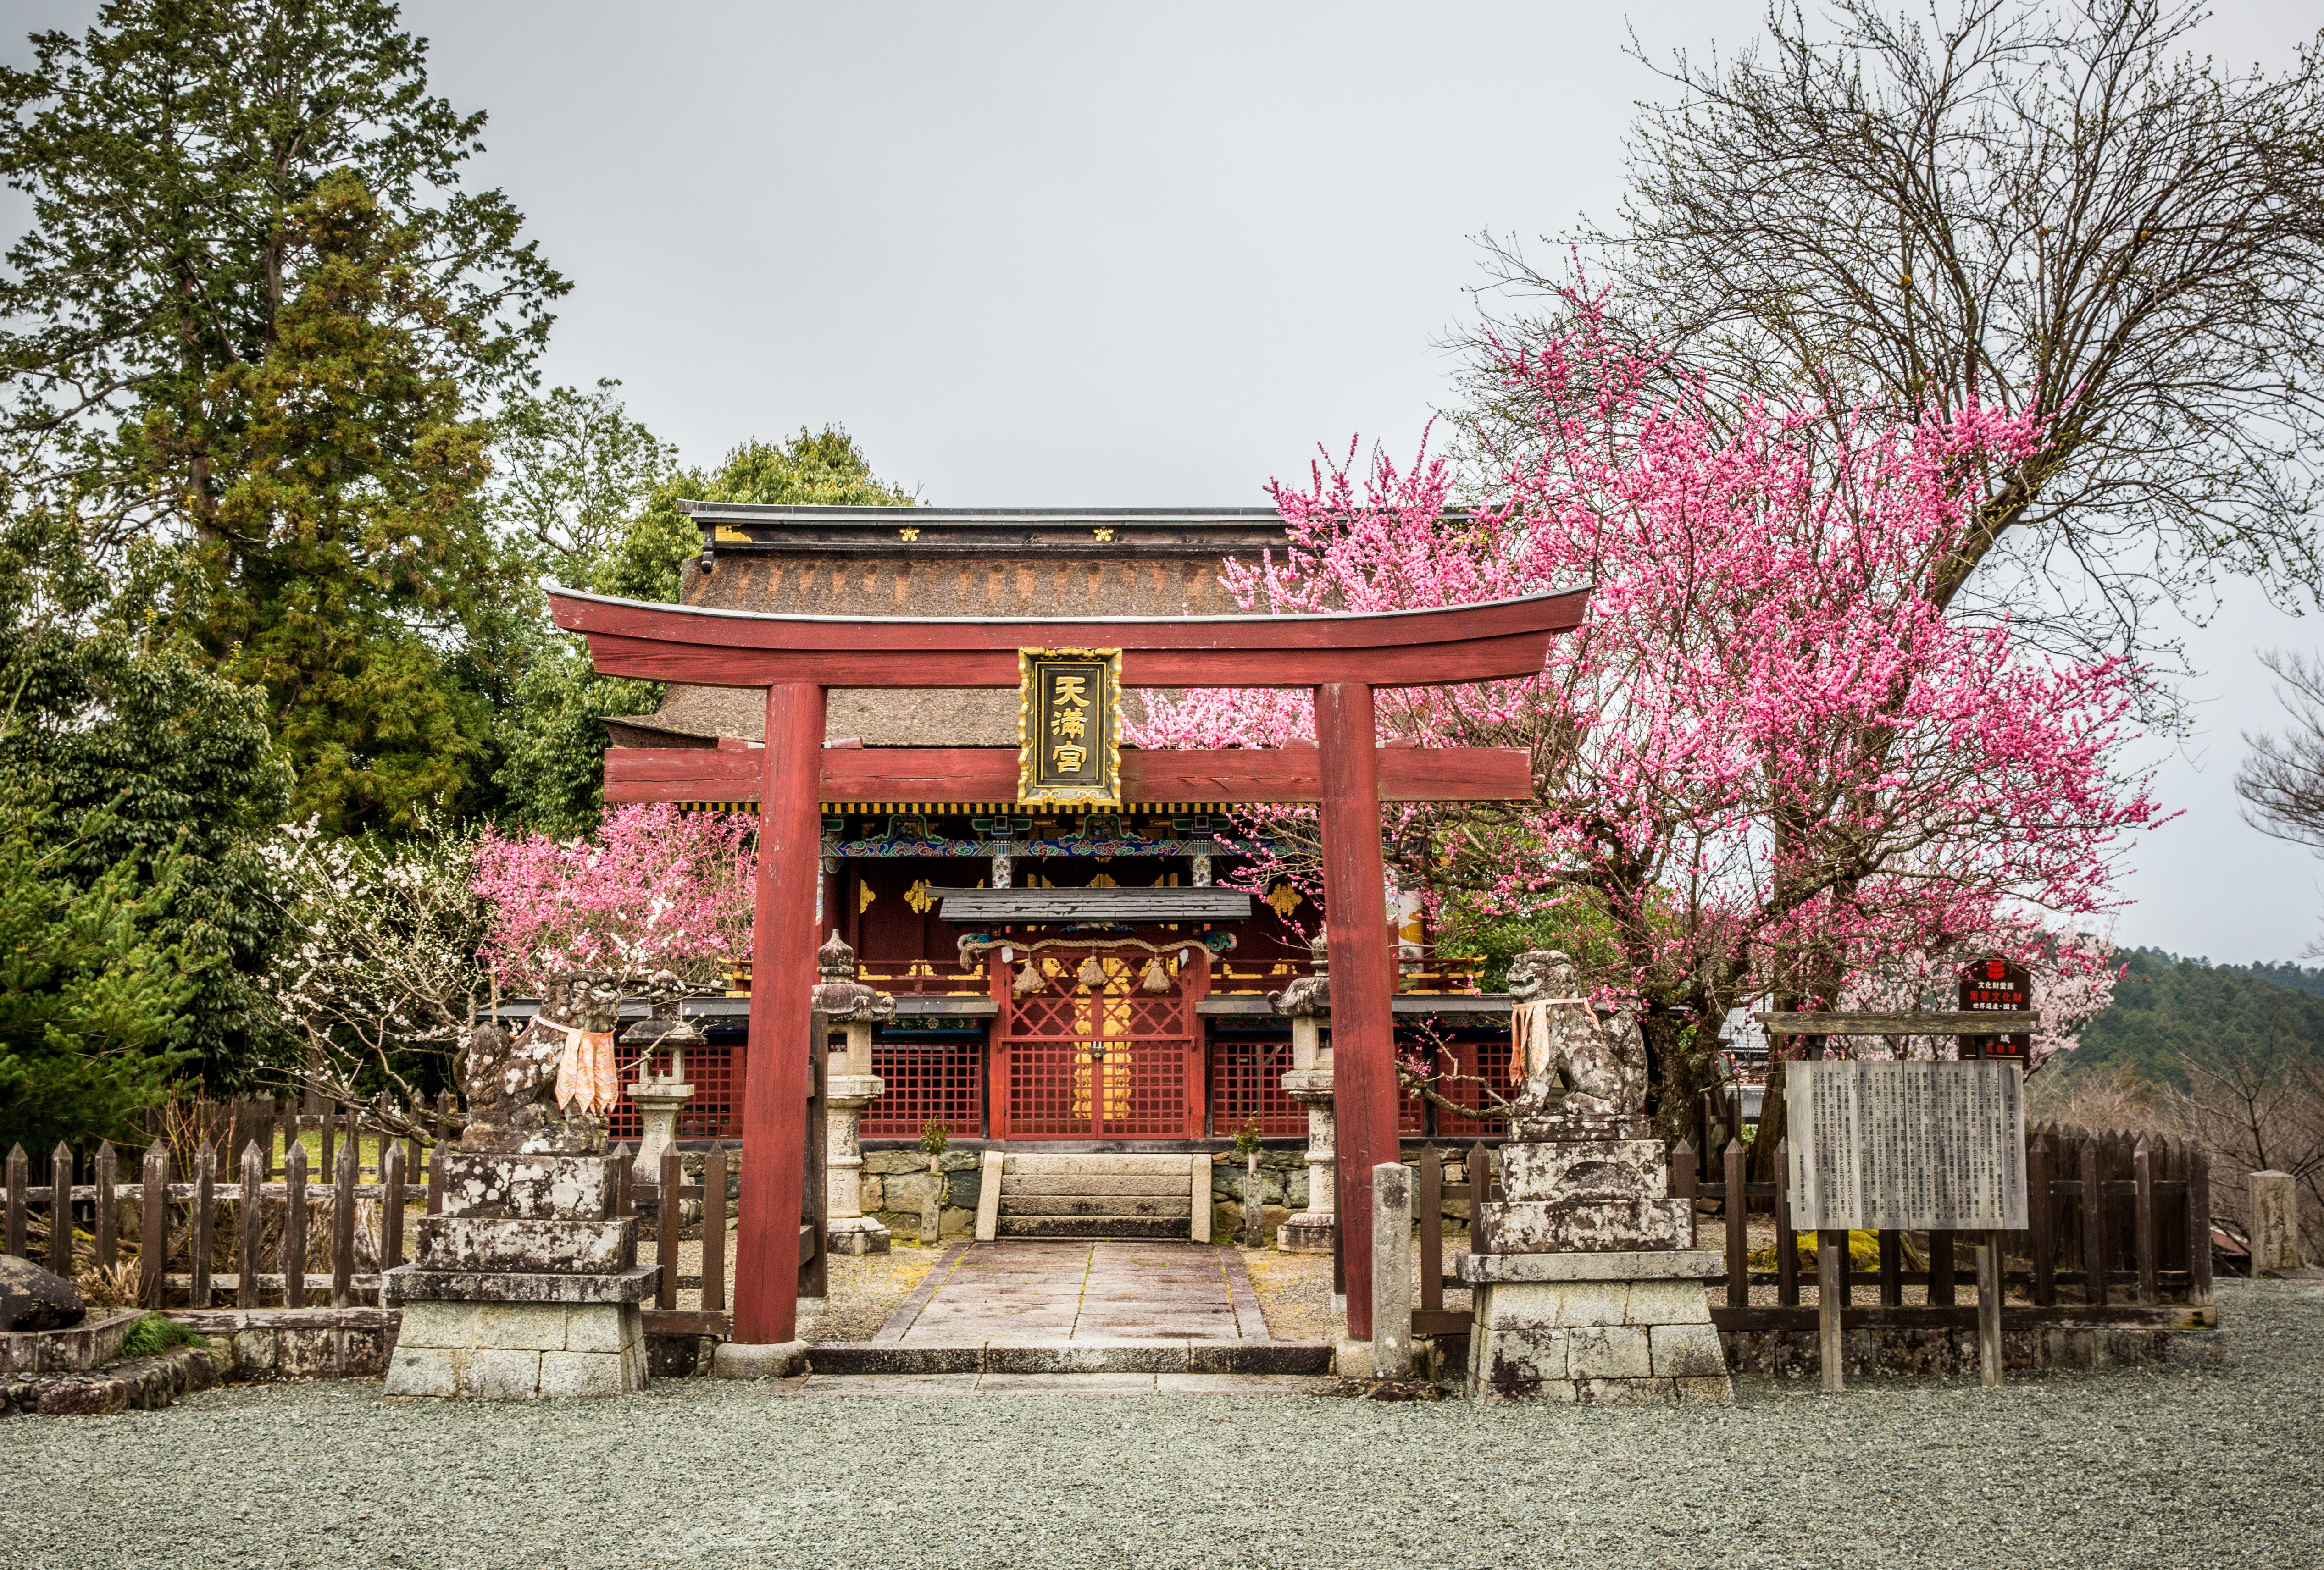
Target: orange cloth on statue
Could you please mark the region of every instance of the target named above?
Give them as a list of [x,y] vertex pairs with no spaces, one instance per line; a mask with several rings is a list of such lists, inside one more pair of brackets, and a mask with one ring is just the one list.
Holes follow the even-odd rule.
[[565,1033],[565,1045],[559,1059],[554,1100],[560,1108],[577,1105],[583,1114],[600,1116],[617,1104],[619,1088],[612,1032],[589,1032],[538,1017],[533,1023]]

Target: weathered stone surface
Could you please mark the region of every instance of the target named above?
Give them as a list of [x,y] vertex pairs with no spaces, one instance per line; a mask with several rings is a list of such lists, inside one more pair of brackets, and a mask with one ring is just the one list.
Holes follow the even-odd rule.
[[611,1353],[567,1351],[542,1354],[539,1372],[539,1393],[544,1397],[560,1398],[618,1396],[638,1388],[631,1374],[631,1359],[619,1350]]
[[858,1256],[889,1253],[891,1245],[891,1235],[889,1228],[872,1216],[859,1216],[831,1222],[827,1231],[827,1245],[831,1253]]
[[1509,1201],[1539,1201],[1603,1198],[1658,1199],[1668,1196],[1664,1148],[1659,1141],[1615,1139],[1514,1142],[1502,1147],[1501,1184]]
[[[466,1345],[472,1348],[534,1351],[564,1350],[567,1345],[567,1327],[575,1308],[563,1304],[489,1302],[476,1304]],[[616,1305],[596,1305],[601,1313],[617,1313]],[[406,1328],[406,1339],[416,1332]]]
[[1725,1378],[1727,1372],[1725,1354],[1717,1331],[1707,1324],[1656,1325],[1647,1330],[1651,1345],[1651,1373],[1657,1377],[1700,1378]]
[[447,1215],[419,1217],[413,1223],[416,1266],[424,1272],[511,1272],[527,1273],[589,1274],[612,1273],[627,1268],[634,1261],[638,1225],[635,1217],[614,1219],[533,1219]]
[[2255,1274],[2301,1268],[2303,1262],[2298,1222],[2296,1181],[2291,1173],[2266,1169],[2251,1173],[2247,1180],[2250,1221],[2251,1268]]
[[1471,1283],[1608,1280],[1703,1279],[1724,1273],[1723,1258],[1716,1250],[1681,1249],[1652,1252],[1618,1252],[1599,1253],[1460,1254],[1454,1257],[1460,1280]]
[[1624,1323],[1633,1325],[1710,1324],[1709,1303],[1702,1286],[1693,1280],[1634,1280],[1629,1282]]
[[224,1359],[207,1348],[180,1347],[156,1356],[113,1363],[100,1370],[0,1377],[0,1418],[22,1411],[51,1416],[98,1415],[125,1409],[158,1409],[169,1406],[180,1396],[215,1385]]
[[0,1334],[0,1373],[87,1371],[115,1360],[129,1328],[143,1316],[139,1310],[124,1310],[82,1321],[64,1329],[23,1330]]
[[598,1156],[555,1155],[511,1156],[447,1152],[444,1217],[486,1217],[543,1219],[604,1217],[611,1213],[613,1184],[611,1159]]
[[383,1276],[383,1294],[390,1307],[421,1301],[579,1303],[638,1303],[653,1294],[657,1268],[649,1264],[616,1273],[593,1274],[423,1272],[410,1264],[390,1269]]
[[21,1256],[0,1253],[0,1332],[62,1330],[79,1325],[88,1314],[86,1301],[78,1289],[69,1281]]
[[398,1346],[391,1359],[383,1391],[389,1396],[449,1398],[460,1395],[459,1361],[463,1355],[448,1348]]
[[1285,1253],[1330,1253],[1333,1247],[1334,1223],[1332,1216],[1303,1211],[1289,1215],[1276,1230],[1277,1248]]
[[1723,1373],[1716,1377],[1680,1377],[1672,1381],[1683,1403],[1732,1405],[1734,1394],[1731,1380]]
[[1605,1405],[1674,1405],[1681,1399],[1674,1380],[1649,1378],[1617,1377],[1613,1378],[1577,1378],[1574,1382],[1574,1400],[1581,1404]]
[[787,1378],[806,1369],[809,1350],[807,1343],[796,1340],[780,1344],[759,1344],[721,1343],[715,1354],[710,1373],[712,1378],[733,1379]]
[[466,1399],[493,1400],[530,1399],[539,1393],[541,1352],[510,1349],[477,1349],[456,1359],[458,1370],[458,1394]]
[[1600,1325],[1576,1327],[1568,1332],[1568,1364],[1570,1375],[1577,1379],[1623,1379],[1649,1377],[1654,1373],[1648,1329],[1642,1327]]
[[1566,1327],[1620,1326],[1628,1322],[1631,1282],[1624,1281],[1562,1283],[1548,1289],[1556,1305],[1553,1324]]
[[1486,1204],[1481,1209],[1486,1248],[1495,1254],[1554,1252],[1601,1253],[1682,1248],[1692,1241],[1689,1201],[1675,1198],[1648,1199],[1573,1198],[1547,1201],[1531,1200]]

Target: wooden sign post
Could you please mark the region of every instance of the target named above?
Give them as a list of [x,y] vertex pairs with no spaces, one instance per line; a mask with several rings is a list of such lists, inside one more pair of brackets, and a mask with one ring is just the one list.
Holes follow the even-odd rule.
[[[2001,1382],[1999,1232],[2026,1227],[2029,1211],[2021,1070],[2013,1061],[1856,1061],[1827,1059],[1791,1062],[1785,1070],[1792,1125],[1785,1187],[1791,1227],[1818,1233],[1821,1387],[1833,1392],[1844,1388],[1840,1250],[1854,1229],[1978,1232],[1978,1327],[1981,1382],[1994,1387]],[[1822,1024],[1849,1016],[1786,1016]]]

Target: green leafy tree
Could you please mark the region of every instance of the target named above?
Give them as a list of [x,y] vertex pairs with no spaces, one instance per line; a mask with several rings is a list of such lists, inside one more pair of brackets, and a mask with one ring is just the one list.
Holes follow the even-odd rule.
[[56,835],[52,812],[12,778],[0,787],[0,1148],[17,1143],[44,1152],[59,1142],[123,1136],[134,1112],[166,1100],[171,1079],[189,1054],[173,1045],[184,1035],[198,982],[177,950],[155,938],[173,887],[166,864],[160,882],[148,880],[135,858],[124,858],[86,885],[75,879],[70,864],[80,847]]
[[171,898],[138,914],[155,950],[178,952],[194,990],[168,1045],[186,1051],[214,1090],[243,1083],[278,1055],[279,1037],[263,979],[281,925],[259,849],[290,806],[291,774],[270,739],[262,696],[220,676],[160,629],[150,573],[117,582],[85,551],[68,519],[35,511],[11,519],[0,531],[0,770],[42,803],[42,813],[17,824],[42,847],[41,874],[60,886],[42,898],[67,901],[118,876],[133,880],[117,900],[141,902],[168,880]]
[[[505,528],[534,530],[548,560],[571,586],[632,599],[677,601],[685,562],[700,552],[700,527],[678,504],[683,500],[780,504],[909,506],[912,495],[876,477],[853,437],[833,426],[774,443],[750,441],[733,450],[717,471],[670,470],[641,495],[617,532],[605,522],[605,499],[618,493],[609,476],[640,477],[651,437],[605,400],[613,383],[601,383],[596,399],[562,390],[524,412],[518,439],[499,448],[505,493],[521,499],[503,513]],[[661,684],[597,675],[581,642],[555,631],[543,618],[501,738],[503,760],[497,779],[514,821],[558,837],[586,832],[601,816],[604,718],[650,712],[661,700]],[[554,438],[541,440],[530,423],[546,414],[561,423]],[[559,541],[592,541],[591,550],[559,547]],[[545,463],[557,472],[529,474],[530,463]]]
[[344,0],[113,0],[85,35],[36,34],[31,69],[0,71],[0,175],[31,197],[32,221],[0,280],[0,409],[14,482],[108,552],[148,543],[190,546],[187,581],[161,614],[198,632],[209,657],[267,693],[271,721],[298,771],[300,805],[337,828],[401,822],[422,800],[473,794],[491,775],[489,698],[461,657],[493,601],[519,588],[478,517],[487,430],[468,413],[528,376],[565,283],[520,236],[522,218],[501,193],[460,188],[484,123],[427,92],[424,43],[399,28],[393,5]]

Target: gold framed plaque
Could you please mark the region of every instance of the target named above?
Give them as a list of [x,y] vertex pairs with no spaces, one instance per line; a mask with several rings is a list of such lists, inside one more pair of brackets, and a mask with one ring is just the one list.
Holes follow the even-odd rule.
[[1120,805],[1119,702],[1121,650],[1118,649],[1020,649],[1019,764],[1019,803],[1076,807]]

